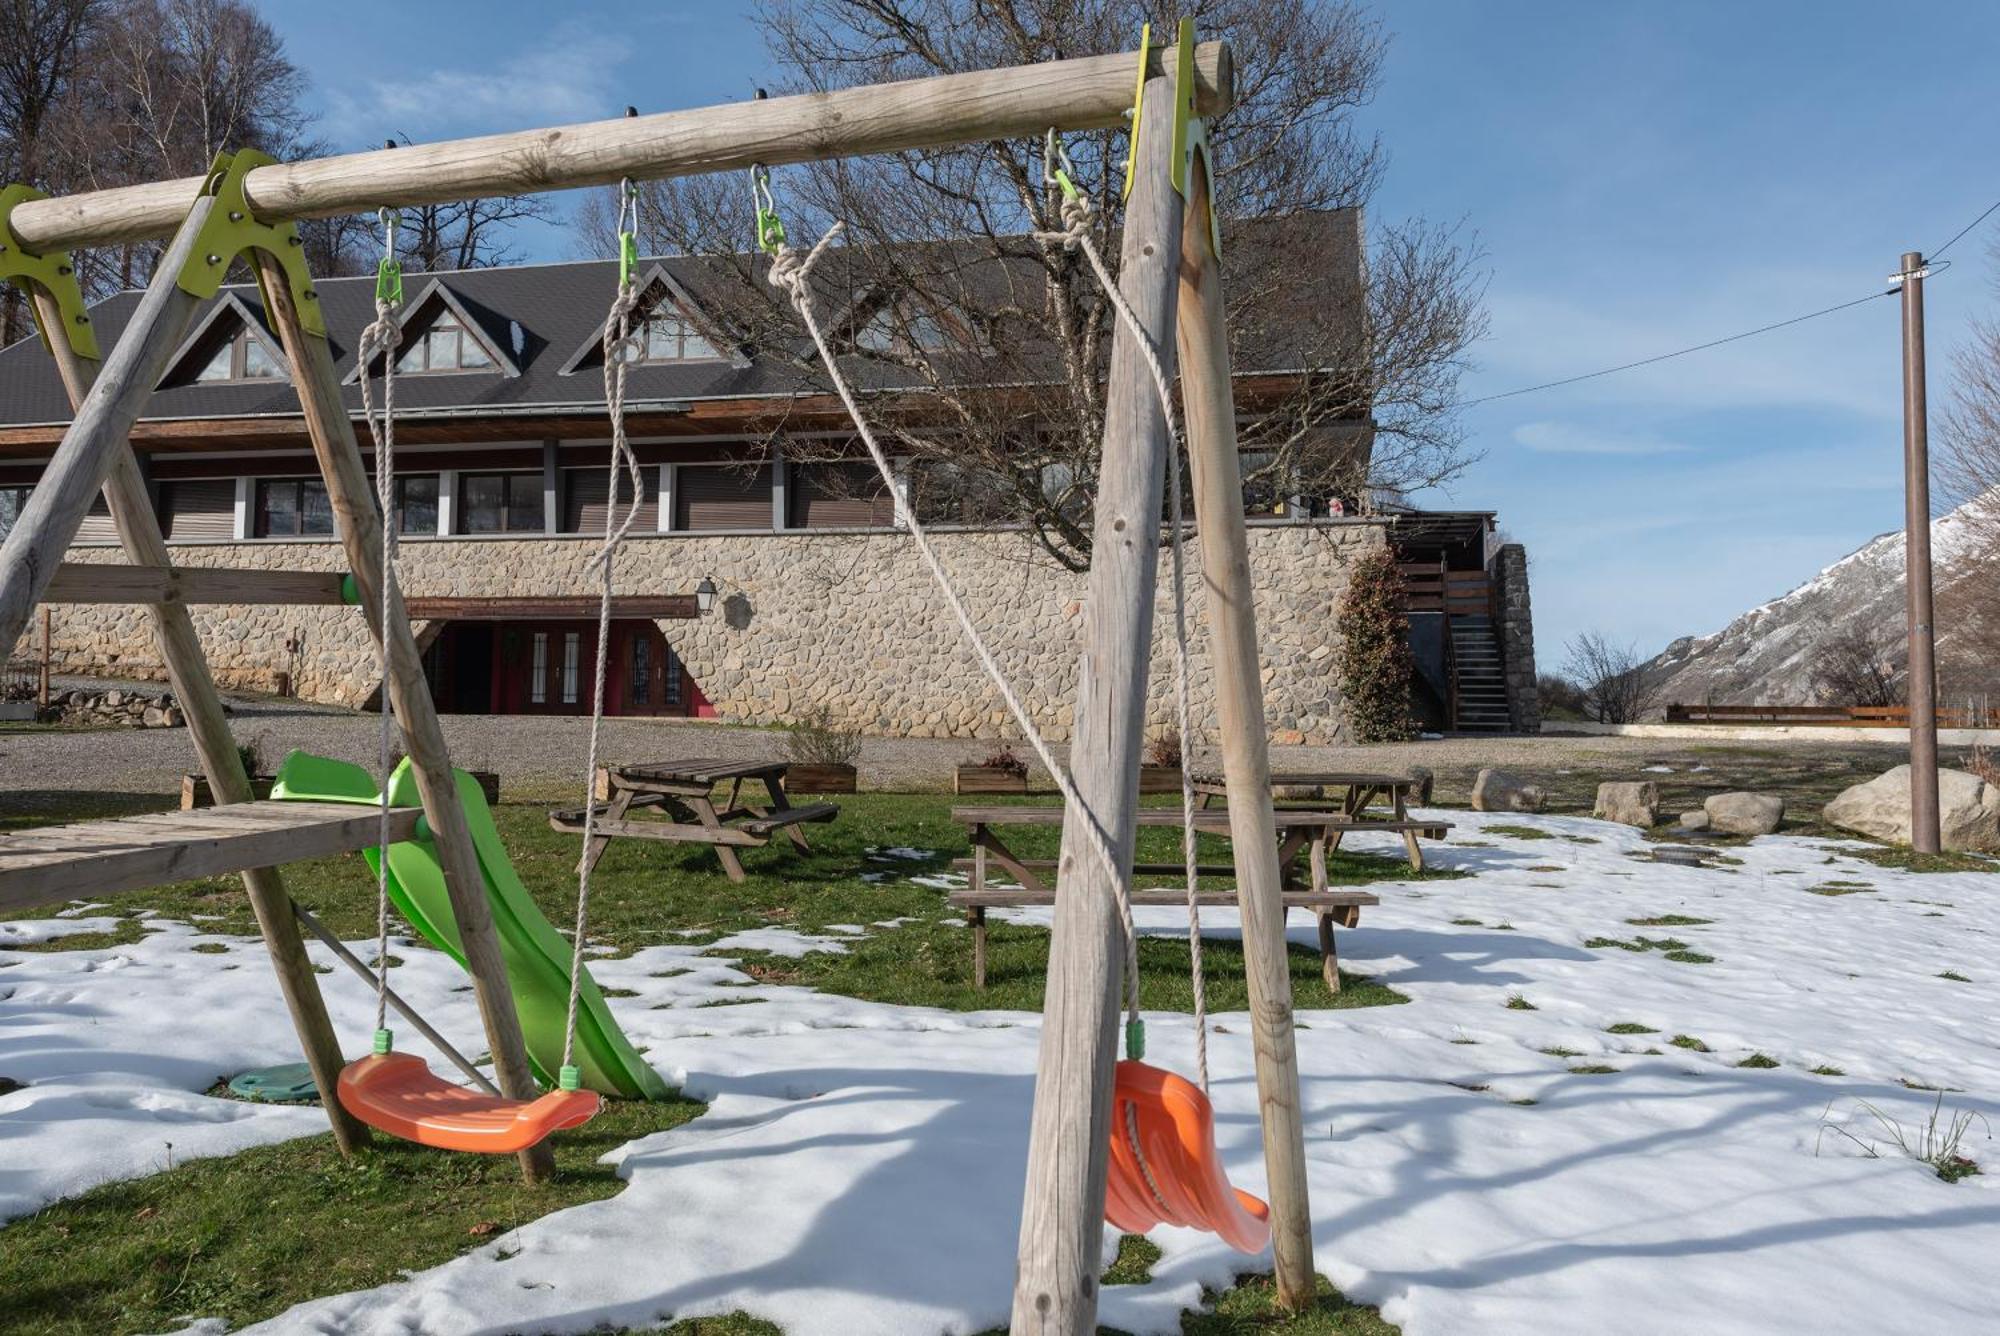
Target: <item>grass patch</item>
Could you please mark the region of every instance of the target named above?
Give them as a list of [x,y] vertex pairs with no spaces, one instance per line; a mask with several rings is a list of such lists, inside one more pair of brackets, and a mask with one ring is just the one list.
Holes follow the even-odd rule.
[[1591,1075],[1616,1074],[1620,1069],[1607,1064],[1572,1065],[1567,1069],[1570,1074]]
[[1537,1050],[1542,1054],[1562,1059],[1583,1056],[1582,1051],[1569,1049],[1561,1046],[1548,1046]]
[[1163,1257],[1163,1250],[1143,1235],[1125,1234],[1120,1239],[1116,1256],[1101,1278],[1103,1286],[1141,1285],[1152,1282],[1152,1267]]
[[1993,873],[2000,872],[2000,863],[1987,856],[1949,851],[1933,854],[1919,854],[1905,846],[1870,846],[1856,848],[1844,848],[1838,851],[1841,855],[1880,867],[1918,873],[1940,873],[1972,871]]
[[1225,1292],[1204,1291],[1203,1302],[1209,1311],[1184,1313],[1182,1321],[1183,1336],[1245,1336],[1249,1333],[1269,1333],[1273,1336],[1398,1336],[1401,1329],[1381,1317],[1379,1309],[1350,1302],[1321,1277],[1316,1278],[1316,1297],[1310,1306],[1298,1314],[1288,1314],[1278,1307],[1274,1279],[1268,1275],[1239,1276],[1235,1287]]
[[1810,1074],[1827,1077],[1838,1077],[1845,1076],[1844,1069],[1829,1065],[1819,1065],[1810,1069]]
[[1776,1068],[1781,1065],[1778,1061],[1758,1051],[1735,1063],[1734,1067],[1749,1069],[1769,1069]]
[[1806,888],[1809,893],[1825,897],[1836,897],[1862,893],[1874,893],[1876,888],[1864,883],[1830,881],[1816,886]]
[[1619,1035],[1630,1035],[1651,1034],[1658,1033],[1657,1029],[1637,1022],[1620,1022],[1606,1027],[1606,1032]]
[[[609,1100],[596,1120],[553,1139],[559,1174],[547,1185],[525,1185],[513,1158],[446,1153],[384,1138],[349,1162],[342,1160],[328,1134],[189,1163],[139,1180],[106,1185],[7,1224],[0,1256],[0,1291],[6,1292],[9,1328],[56,1334],[169,1330],[189,1315],[225,1318],[233,1327],[260,1320],[310,1298],[377,1286],[482,1246],[501,1233],[558,1209],[615,1195],[624,1183],[599,1157],[627,1141],[688,1122],[706,1107],[690,1100],[647,1104]],[[704,1330],[720,1333],[757,1328],[716,1326]]]
[[[137,943],[147,935],[142,920],[127,916],[119,921],[114,929],[87,931],[63,935],[32,943],[8,943],[4,949],[10,951],[36,953],[49,953],[73,950],[104,950]],[[47,917],[47,911],[36,914],[23,914],[18,917]]]
[[1525,840],[1551,840],[1559,838],[1555,833],[1529,826],[1505,823],[1483,826],[1481,829],[1483,833]]
[[1944,970],[1937,977],[1945,980],[1966,983],[1973,982],[1970,978],[1951,970]]
[[1666,959],[1682,963],[1702,964],[1714,962],[1714,957],[1693,950],[1687,943],[1676,938],[1652,938],[1641,936],[1631,940],[1603,937],[1591,937],[1584,944],[1587,949],[1617,949],[1634,953],[1661,952]]
[[1678,963],[1697,964],[1714,963],[1714,956],[1688,949],[1666,951],[1665,958]]
[[1529,1001],[1522,995],[1517,993],[1510,995],[1505,1005],[1507,1009],[1521,1011],[1534,1011],[1539,1009]]
[[1675,1047],[1694,1052],[1707,1053],[1712,1051],[1706,1043],[1695,1037],[1683,1034],[1676,1034],[1668,1042]]
[[1628,925],[1646,927],[1659,927],[1702,926],[1711,924],[1714,920],[1678,914],[1668,914],[1624,920]]

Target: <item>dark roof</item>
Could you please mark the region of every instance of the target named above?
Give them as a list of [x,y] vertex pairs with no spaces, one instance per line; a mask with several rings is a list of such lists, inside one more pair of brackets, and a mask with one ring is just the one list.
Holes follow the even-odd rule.
[[[499,370],[398,377],[397,411],[415,416],[558,413],[603,406],[601,357],[585,350],[599,337],[616,281],[616,261],[596,260],[407,275],[408,311],[436,284],[520,374]],[[1359,309],[1359,211],[1338,210],[1238,225],[1226,237],[1225,269],[1248,288],[1280,287],[1301,310]],[[731,360],[636,365],[629,371],[627,404],[635,409],[712,398],[789,397],[825,388],[800,365],[810,346],[800,331],[785,355],[725,349]],[[289,382],[174,383],[156,390],[143,421],[296,416],[297,402]],[[663,270],[671,289],[692,298],[704,328],[732,329],[751,276],[761,285],[762,257],[664,257],[644,262],[641,273]],[[51,360],[33,335],[0,351],[0,425],[65,424],[72,413]],[[360,386],[350,382],[358,334],[374,317],[374,275],[321,280],[316,286],[349,409],[360,412]],[[877,285],[863,274],[864,249],[831,250],[814,275],[823,319],[857,307]],[[1237,349],[1238,375],[1297,370],[1299,353],[1283,315]],[[968,256],[961,242],[955,267],[971,292],[1014,291],[1027,262]],[[127,290],[90,307],[101,347],[111,348],[129,321],[141,294]],[[914,382],[914,374],[867,358],[841,363],[862,387],[887,388]],[[266,318],[254,283],[225,287],[256,320]],[[223,297],[199,311],[189,330],[201,329]],[[1316,257],[1306,274],[1293,277],[1302,257]]]

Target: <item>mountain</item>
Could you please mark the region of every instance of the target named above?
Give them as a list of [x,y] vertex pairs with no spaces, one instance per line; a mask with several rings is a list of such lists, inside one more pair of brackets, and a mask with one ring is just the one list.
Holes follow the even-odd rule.
[[[1814,704],[1810,672],[1815,653],[1832,631],[1863,626],[1881,655],[1900,666],[1905,658],[1905,537],[1900,530],[1876,537],[1783,596],[1740,615],[1717,634],[1677,639],[1643,667],[1647,676],[1660,682],[1660,704]],[[1970,597],[1973,578],[1996,570],[1994,539],[2000,520],[2000,496],[1989,492],[1932,521],[1932,546],[1941,689],[1993,691],[1991,653],[1973,650],[1974,638],[1990,647],[1990,637],[1978,633],[1971,620],[1986,601]]]

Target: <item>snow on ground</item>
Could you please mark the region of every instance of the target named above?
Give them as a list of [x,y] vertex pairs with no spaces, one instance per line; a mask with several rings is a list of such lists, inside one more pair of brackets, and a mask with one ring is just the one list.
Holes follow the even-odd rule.
[[[1874,868],[1819,840],[1764,838],[1721,869],[1655,865],[1635,831],[1581,819],[1450,814],[1458,829],[1435,858],[1475,879],[1377,887],[1385,902],[1341,937],[1344,963],[1408,994],[1411,1004],[1298,1016],[1318,1264],[1352,1298],[1377,1304],[1411,1336],[1458,1333],[2000,1332],[1989,1266],[2000,1244],[2000,1174],[1948,1185],[1886,1144],[1879,1159],[1820,1127],[1830,1119],[1879,1144],[1885,1139],[1861,1100],[1914,1130],[1937,1099],[2000,1122],[1998,878],[1982,873],[1918,876]],[[766,985],[689,943],[593,964],[637,1044],[711,1110],[693,1123],[623,1148],[621,1195],[544,1218],[405,1282],[301,1305],[259,1329],[286,1332],[574,1331],[745,1309],[803,1334],[975,1332],[1006,1317],[1038,1027],[1033,1015],[891,1007]],[[0,1073],[33,1084],[0,1100],[0,1215],[165,1162],[290,1137],[322,1127],[318,1112],[212,1101],[199,1095],[219,1074],[293,1057],[283,1010],[254,941],[196,954],[197,930],[162,922],[134,946],[52,954],[0,951]],[[1104,1290],[1102,1321],[1135,1332],[1177,1332],[1179,1311],[1239,1269],[1268,1266],[1185,1231],[1164,1231],[1153,1283]],[[1221,1015],[1211,1048],[1220,1142],[1238,1184],[1263,1190],[1245,1017]],[[395,981],[451,1035],[476,1032],[470,992],[438,953],[400,945]],[[1156,1015],[1149,1025],[1154,1060],[1191,1070],[1188,1019]],[[356,980],[325,980],[343,1033],[368,1033],[370,1001]],[[1704,962],[1586,942],[1675,938]],[[2000,1154],[1977,1126],[1965,1150],[2000,1171]],[[1140,910],[1147,931],[1184,932],[1176,912]],[[1628,923],[1671,914],[1711,921],[1677,927]],[[1484,825],[1530,828],[1553,839],[1494,834]],[[1210,912],[1211,933],[1233,933],[1233,915]],[[792,950],[825,949],[836,939],[795,937]],[[1675,1034],[1699,1038],[1707,1053],[1671,1046]],[[1608,1034],[1620,1022],[1658,1033]],[[1754,1053],[1781,1065],[1739,1068]]]

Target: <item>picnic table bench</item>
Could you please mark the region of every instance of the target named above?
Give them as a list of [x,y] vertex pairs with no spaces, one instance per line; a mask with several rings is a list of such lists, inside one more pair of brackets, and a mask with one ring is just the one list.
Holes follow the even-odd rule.
[[[596,800],[590,845],[583,853],[586,866],[594,868],[612,838],[631,837],[712,845],[729,880],[740,883],[746,879],[737,848],[766,846],[781,831],[799,851],[810,852],[801,824],[831,821],[839,812],[837,804],[822,802],[793,807],[783,788],[788,765],[782,761],[699,759],[599,767],[594,781]],[[551,811],[549,825],[560,832],[583,833],[584,809]],[[762,785],[767,796],[763,802],[744,800],[745,781]],[[629,820],[636,810],[663,814],[664,820]],[[730,792],[718,811],[713,793],[726,782]]]
[[[1331,992],[1340,989],[1334,927],[1355,927],[1361,907],[1381,903],[1372,892],[1329,887],[1326,856],[1347,830],[1359,828],[1399,830],[1407,826],[1413,869],[1421,871],[1421,855],[1413,836],[1418,833],[1441,838],[1449,824],[1419,819],[1364,819],[1347,813],[1286,807],[1273,812],[1279,836],[1279,861],[1284,880],[1280,898],[1286,910],[1305,909],[1317,918],[1323,977]],[[974,933],[974,986],[985,987],[987,916],[988,908],[1054,904],[1055,888],[1040,875],[1057,868],[1057,860],[1017,857],[994,828],[1007,825],[1062,825],[1065,805],[1004,805],[959,805],[952,809],[953,820],[970,828],[971,858],[954,860],[953,868],[971,873],[967,888],[947,894],[949,905],[965,910]],[[1140,826],[1181,826],[1184,814],[1177,808],[1141,808],[1135,815]],[[1230,828],[1227,810],[1207,807],[1195,817],[1198,832],[1228,836]],[[1133,890],[1134,905],[1186,905],[1185,890]],[[1180,863],[1135,862],[1136,875],[1169,875],[1185,871]],[[1199,891],[1199,904],[1234,907],[1235,892]],[[997,864],[1019,884],[1008,888],[989,885],[989,867]],[[1198,864],[1197,876],[1234,876],[1234,865]],[[1311,883],[1300,885],[1298,856],[1307,852]]]

